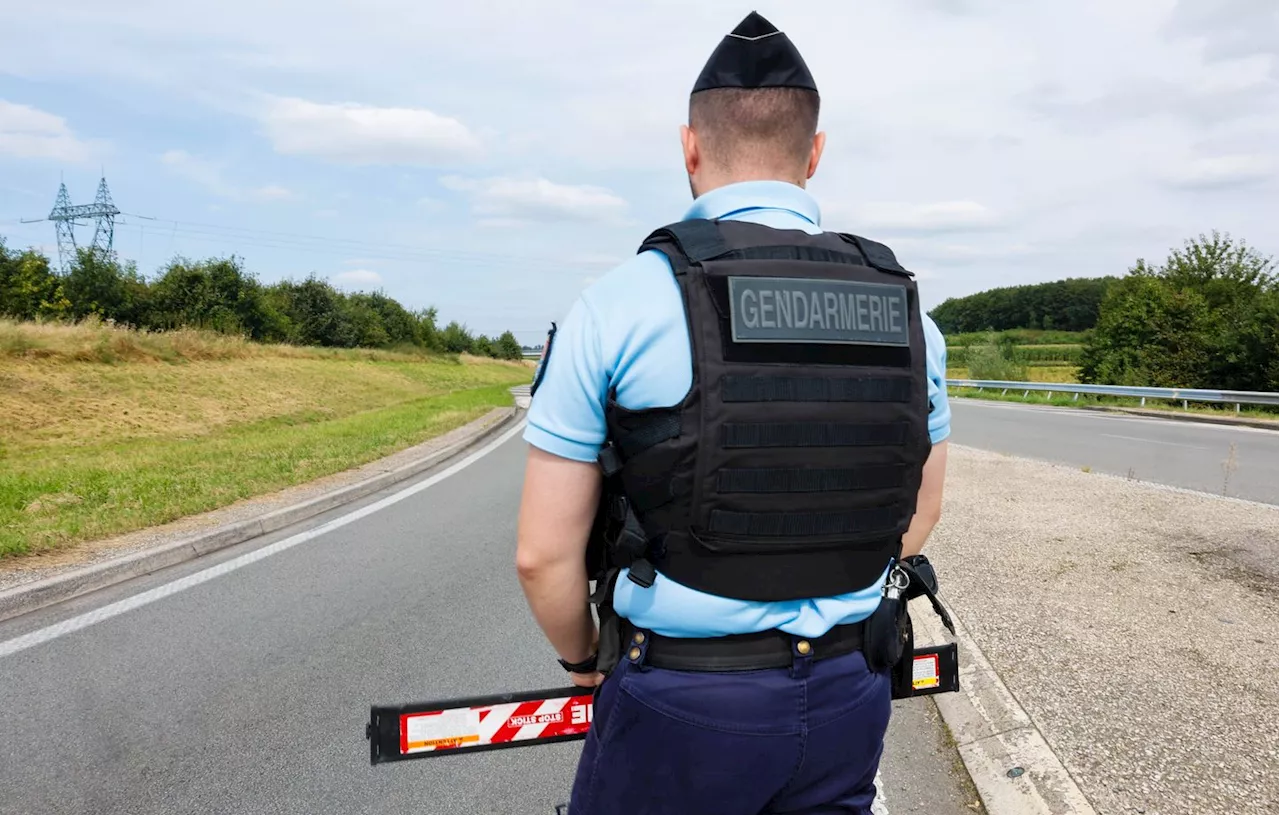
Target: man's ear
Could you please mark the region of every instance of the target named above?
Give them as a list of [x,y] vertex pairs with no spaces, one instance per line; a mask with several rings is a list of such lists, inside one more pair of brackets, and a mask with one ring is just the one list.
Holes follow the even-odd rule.
[[825,145],[825,132],[820,132],[815,134],[808,164],[807,173],[806,178],[812,178],[815,173],[820,161]]
[[688,125],[681,125],[680,131],[684,160],[687,173],[691,176],[695,174],[700,164],[700,146],[698,142],[697,135]]

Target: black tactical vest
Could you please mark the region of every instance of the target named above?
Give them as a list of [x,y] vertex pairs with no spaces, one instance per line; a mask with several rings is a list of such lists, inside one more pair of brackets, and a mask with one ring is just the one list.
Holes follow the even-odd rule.
[[608,556],[613,565],[630,566],[633,581],[650,586],[654,570],[699,591],[745,600],[771,601],[828,596],[863,589],[873,584],[900,550],[900,541],[914,514],[923,465],[930,450],[925,345],[915,281],[884,245],[850,235],[781,230],[746,222],[690,220],[654,231],[639,250],[659,250],[669,258],[684,301],[693,361],[692,389],[677,406],[635,411],[617,404],[611,391],[606,410],[608,439],[600,459],[607,479],[604,506],[620,531],[609,536]]

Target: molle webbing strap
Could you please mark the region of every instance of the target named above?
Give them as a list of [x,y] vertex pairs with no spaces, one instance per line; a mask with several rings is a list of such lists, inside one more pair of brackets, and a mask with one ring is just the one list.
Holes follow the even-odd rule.
[[905,378],[873,377],[867,378],[857,377],[845,378],[825,377],[726,375],[720,381],[722,402],[769,402],[776,401],[799,402],[907,402],[911,399],[912,382]]
[[716,259],[730,260],[734,259],[753,260],[793,260],[865,266],[868,264],[862,256],[847,252],[842,252],[822,247],[803,245],[784,245],[782,246],[757,246],[731,250]]
[[792,512],[756,513],[713,510],[710,515],[709,531],[714,534],[740,535],[750,537],[800,537],[872,533],[891,530],[897,521],[898,507],[885,507],[836,512]]
[[673,479],[669,473],[664,473],[660,477],[642,480],[638,479],[632,488],[628,490],[627,497],[634,510],[641,516],[667,504],[686,489],[686,482]]
[[893,488],[901,485],[905,472],[905,465],[896,464],[851,468],[781,468],[725,469],[717,472],[717,493],[794,493],[837,492]]
[[679,436],[681,429],[681,417],[678,412],[672,411],[657,415],[636,429],[628,430],[619,430],[616,434],[616,441],[622,453],[624,461],[628,460],[661,442]]
[[904,445],[910,427],[905,421],[886,424],[864,424],[829,422],[765,422],[761,423],[727,423],[721,426],[721,446],[727,448],[875,446],[880,445]]

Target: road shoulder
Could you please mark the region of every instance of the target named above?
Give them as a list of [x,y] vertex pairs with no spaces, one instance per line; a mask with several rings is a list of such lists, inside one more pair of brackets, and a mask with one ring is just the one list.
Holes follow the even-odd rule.
[[[956,738],[962,757],[991,815],[1019,813],[1161,812],[1274,813],[1277,802],[1276,726],[1278,670],[1275,638],[1278,516],[1276,507],[1167,488],[957,445],[951,452],[943,519],[925,551],[938,568],[943,600],[956,616],[963,691],[937,697],[938,706]],[[947,640],[925,606],[915,614],[925,644]]]

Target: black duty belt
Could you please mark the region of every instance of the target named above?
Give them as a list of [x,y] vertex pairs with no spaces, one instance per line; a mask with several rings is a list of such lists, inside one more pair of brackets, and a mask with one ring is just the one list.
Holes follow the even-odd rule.
[[775,629],[758,633],[706,638],[680,638],[658,635],[648,631],[640,631],[624,623],[623,657],[627,658],[642,637],[647,646],[644,662],[658,668],[677,670],[718,672],[790,667],[797,656],[819,660],[851,653],[862,648],[864,639],[864,625],[860,623],[836,626],[824,635],[814,638],[798,637]]

